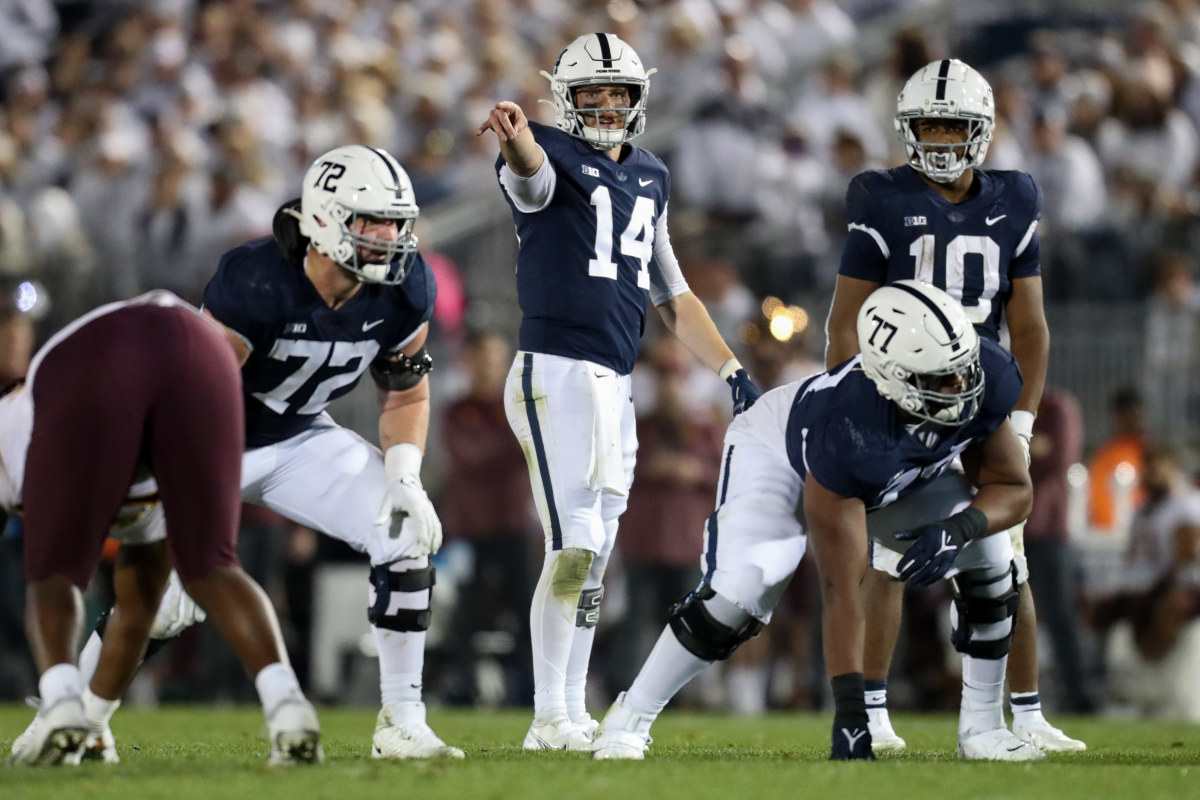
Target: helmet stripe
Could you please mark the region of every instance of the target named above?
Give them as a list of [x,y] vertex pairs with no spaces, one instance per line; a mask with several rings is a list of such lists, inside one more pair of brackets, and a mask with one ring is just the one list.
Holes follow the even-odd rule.
[[597,33],[596,35],[598,38],[604,68],[612,68],[613,64],[613,58],[608,39],[606,33]]
[[890,286],[904,291],[919,299],[928,307],[935,317],[944,327],[950,339],[951,350],[956,352],[961,349],[960,338],[956,333],[951,323],[942,310],[929,298],[923,293],[906,284],[896,283]]
[[948,77],[951,61],[947,59],[942,61],[940,67],[937,79],[937,87],[935,96],[937,100],[945,100],[946,88],[948,81]]
[[390,160],[384,152],[368,145],[363,145],[367,149],[378,155],[387,168],[392,177],[395,188],[395,195],[397,199],[402,199],[402,186],[399,176],[393,167]]

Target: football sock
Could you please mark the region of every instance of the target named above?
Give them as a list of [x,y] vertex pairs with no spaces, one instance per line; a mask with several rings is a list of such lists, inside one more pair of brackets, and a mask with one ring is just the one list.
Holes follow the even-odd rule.
[[657,716],[676,693],[694,677],[702,672],[711,662],[700,658],[689,651],[680,643],[671,629],[667,626],[664,630],[635,680],[625,695],[625,705],[636,713]]
[[265,712],[270,715],[278,705],[290,696],[303,696],[293,669],[287,664],[283,662],[276,662],[263,668],[255,677],[255,685]]
[[756,715],[765,713],[767,704],[767,694],[769,678],[769,668],[767,664],[756,664],[742,665],[729,665],[726,674],[726,683],[728,691],[730,709],[735,713],[745,715]]
[[887,685],[888,681],[886,680],[865,680],[864,684],[865,686],[864,696],[865,702],[868,712],[881,709],[886,710],[887,702]]
[[556,577],[556,564],[566,551],[551,551],[546,554],[544,565],[532,598],[530,618],[533,662],[535,720],[546,721],[567,715],[566,694],[566,674],[576,631],[575,620],[584,575],[578,575],[578,588],[571,592],[572,585],[563,591],[563,580]]
[[380,674],[381,700],[383,707],[403,702],[422,701],[422,678],[426,635],[426,631],[393,631],[372,626],[372,632],[378,653]]
[[577,627],[574,631],[567,667],[565,682],[565,697],[568,714],[572,722],[581,723],[587,720],[586,701],[586,684],[589,662],[595,636],[596,627]]
[[1003,713],[1003,689],[1007,656],[997,659],[983,659],[963,654],[962,659],[962,670],[963,682],[959,726],[960,737],[1003,727],[1005,723]]
[[85,688],[82,695],[83,704],[86,718],[90,724],[97,726],[107,725],[115,712],[121,704],[121,700],[107,700],[96,695],[89,689]]
[[98,632],[92,631],[83,649],[80,653],[78,661],[79,669],[84,685],[89,685],[91,680],[97,669],[102,646],[102,640]]
[[73,696],[77,697],[81,696],[83,689],[83,682],[79,669],[76,665],[68,663],[59,663],[46,670],[39,680],[39,692],[44,710],[53,706],[62,699]]
[[1027,726],[1045,722],[1041,708],[1039,692],[1011,692],[1009,697],[1014,718],[1014,726],[1019,723]]

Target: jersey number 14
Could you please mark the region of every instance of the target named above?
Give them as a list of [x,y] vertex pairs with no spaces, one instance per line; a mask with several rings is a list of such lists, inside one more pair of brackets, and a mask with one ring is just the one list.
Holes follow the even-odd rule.
[[[637,196],[627,227],[620,238],[620,253],[641,262],[637,277],[637,284],[640,289],[650,289],[648,264],[653,254],[654,229],[654,201],[647,197]],[[613,230],[612,202],[609,190],[606,186],[598,186],[591,195],[590,202],[596,209],[596,234],[593,259],[588,261],[588,275],[616,280],[618,276],[618,265],[612,260]]]

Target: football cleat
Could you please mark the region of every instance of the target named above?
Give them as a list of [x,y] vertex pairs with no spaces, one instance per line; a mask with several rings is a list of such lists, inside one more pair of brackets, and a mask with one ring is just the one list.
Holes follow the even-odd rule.
[[585,712],[583,722],[572,720],[572,721],[590,741],[594,740],[596,733],[600,726],[600,722]]
[[76,764],[85,761],[92,761],[110,764],[121,763],[115,744],[115,739],[110,727],[106,724],[99,726],[89,720],[89,729],[83,745],[79,750],[67,757],[67,763]]
[[405,759],[449,758],[460,759],[465,757],[464,750],[448,745],[436,735],[426,722],[426,710],[423,702],[415,701],[386,706],[379,712],[372,745],[372,758]]
[[872,736],[869,727],[856,723],[845,724],[835,718],[831,734],[831,749],[830,760],[876,760],[872,745]]
[[522,747],[526,750],[561,750],[584,751],[590,750],[592,746],[591,740],[580,727],[571,722],[566,715],[544,722],[535,718],[524,739]]
[[11,765],[44,766],[78,763],[77,759],[72,758],[83,745],[88,729],[81,699],[77,695],[63,698],[49,708],[41,707],[30,726],[14,741],[10,761]]
[[1051,725],[1043,719],[1033,725],[1021,725],[1018,719],[1014,719],[1012,731],[1016,737],[1046,752],[1081,752],[1087,749],[1086,743],[1068,736],[1061,730]]
[[960,758],[970,760],[1011,761],[1029,761],[1045,759],[1045,754],[1035,746],[1018,738],[1005,727],[972,734],[959,739],[958,754]]
[[904,751],[907,746],[906,741],[895,732],[886,708],[873,709],[868,708],[868,725],[872,741],[872,748],[874,752],[891,751]]
[[296,696],[284,700],[268,716],[268,732],[271,748],[268,764],[272,766],[286,766],[324,762],[324,753],[320,741],[319,723],[313,706],[302,697]]
[[593,760],[643,760],[647,748],[652,741],[649,732],[656,716],[636,712],[624,705],[625,695],[623,691],[608,711],[593,742]]

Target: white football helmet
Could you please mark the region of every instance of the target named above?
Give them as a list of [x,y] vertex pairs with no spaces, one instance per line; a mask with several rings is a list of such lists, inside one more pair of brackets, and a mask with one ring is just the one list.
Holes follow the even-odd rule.
[[[656,70],[645,70],[641,61],[631,46],[613,34],[591,33],[578,37],[562,51],[551,74],[544,71],[539,72],[551,82],[552,100],[551,104],[555,107],[557,127],[567,133],[582,139],[598,150],[608,151],[640,135],[645,129],[645,109],[649,88],[649,78]],[[575,89],[590,85],[625,85],[629,88],[630,106],[625,112],[625,126],[619,130],[588,126],[585,120],[590,114],[597,123],[600,109],[579,109],[575,101]]]
[[[894,125],[906,151],[908,164],[936,182],[947,183],[957,179],[966,169],[980,166],[983,162],[995,128],[995,112],[992,88],[980,73],[960,60],[947,59],[932,62],[919,70],[909,79],[899,94]],[[968,135],[965,145],[921,143],[913,128],[914,121],[924,118],[946,118],[964,120],[968,123]]]
[[[317,158],[305,174],[298,217],[300,234],[309,239],[315,249],[366,282],[393,285],[402,283],[415,259],[418,243],[413,230],[419,211],[410,179],[397,161],[382,149],[360,145],[337,147]],[[396,240],[367,236],[354,230],[359,216],[397,221],[398,235]]]
[[[874,383],[880,395],[894,402],[904,411],[922,420],[949,427],[957,427],[970,421],[978,413],[985,386],[985,377],[981,367],[979,337],[961,305],[942,290],[922,281],[902,280],[875,290],[862,305],[857,318],[857,331],[863,371]],[[957,385],[952,392],[942,391],[950,380],[957,380]]]

